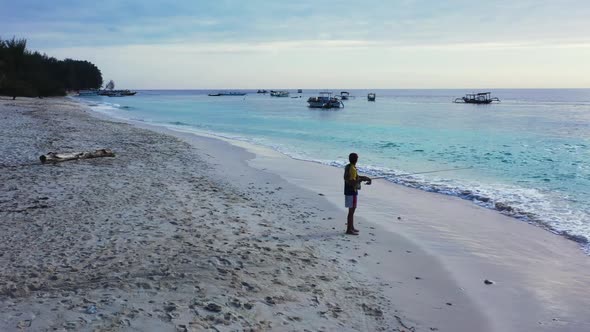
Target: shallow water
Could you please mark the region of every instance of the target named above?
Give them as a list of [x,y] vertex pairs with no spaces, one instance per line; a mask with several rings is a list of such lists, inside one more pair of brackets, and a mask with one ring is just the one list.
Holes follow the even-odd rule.
[[[543,226],[552,231],[566,235],[586,245],[590,230],[590,89],[511,90],[495,89],[493,94],[503,101],[498,104],[487,105],[453,104],[452,99],[473,91],[467,90],[373,90],[377,95],[377,102],[368,102],[366,96],[369,91],[350,90],[357,97],[345,102],[345,108],[338,110],[307,109],[307,97],[317,95],[317,91],[307,90],[301,95],[291,90],[291,95],[299,98],[278,98],[249,91],[247,96],[209,97],[206,90],[178,91],[140,91],[136,96],[123,98],[87,97],[81,99],[92,104],[94,109],[116,117],[144,121],[179,129],[212,134],[243,140],[270,147],[295,158],[342,166],[346,163],[348,154],[353,151],[360,154],[359,168],[369,174],[387,177],[391,181],[418,188],[457,196]],[[459,170],[407,175],[454,168]]]

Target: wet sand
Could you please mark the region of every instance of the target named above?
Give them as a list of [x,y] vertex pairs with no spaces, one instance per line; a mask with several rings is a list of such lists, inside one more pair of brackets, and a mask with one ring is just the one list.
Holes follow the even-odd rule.
[[[574,244],[536,228],[462,201],[379,182],[362,190],[359,212],[360,237],[345,236],[340,170],[290,159],[256,147],[239,147],[220,140],[141,125],[133,125],[96,118],[83,106],[64,98],[44,99],[0,100],[0,184],[0,331],[82,330],[201,331],[263,330],[294,331],[311,330],[392,331],[584,331],[589,325],[588,307],[583,304],[588,295],[588,259]],[[40,166],[38,155],[52,151],[82,151],[110,147],[117,156]],[[491,286],[483,283],[486,277],[494,281]]]

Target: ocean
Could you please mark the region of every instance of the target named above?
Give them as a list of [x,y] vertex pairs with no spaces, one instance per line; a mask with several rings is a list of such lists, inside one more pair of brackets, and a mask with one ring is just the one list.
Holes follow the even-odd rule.
[[[209,97],[210,90],[162,90],[140,91],[135,96],[114,98],[97,96],[76,98],[90,105],[95,110],[116,118],[146,122],[184,131],[191,131],[244,141],[268,147],[294,158],[340,167],[346,165],[349,152],[359,153],[359,171],[374,176],[382,176],[392,182],[423,190],[461,197],[474,203],[515,217],[576,241],[588,250],[590,237],[590,89],[493,89],[493,95],[501,99],[501,103],[487,105],[457,104],[451,101],[473,90],[348,90],[353,98],[344,102],[344,108],[328,110],[307,108],[306,98],[317,95],[319,90],[305,90],[300,94],[291,89],[291,98],[278,98],[248,90],[246,96]],[[376,92],[376,102],[367,102],[367,92]],[[326,90],[338,93],[342,90]]]

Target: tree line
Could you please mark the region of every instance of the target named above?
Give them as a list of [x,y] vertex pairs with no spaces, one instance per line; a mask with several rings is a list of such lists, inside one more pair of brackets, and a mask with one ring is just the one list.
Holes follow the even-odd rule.
[[102,75],[99,69],[93,64],[87,61],[69,59],[59,60],[36,51],[32,52],[26,49],[26,39],[18,39],[14,37],[9,40],[0,40],[0,95],[12,96],[14,100],[17,96],[37,97],[52,96],[64,96],[68,90],[99,89],[103,83]]

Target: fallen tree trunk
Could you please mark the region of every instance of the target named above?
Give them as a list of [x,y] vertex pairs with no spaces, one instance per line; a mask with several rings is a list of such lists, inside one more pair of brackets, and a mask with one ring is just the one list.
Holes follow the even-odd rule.
[[113,157],[116,155],[109,149],[100,149],[88,152],[68,153],[58,153],[50,152],[45,155],[41,155],[39,158],[43,164],[48,163],[54,163],[71,160],[86,159],[90,158],[107,157]]

